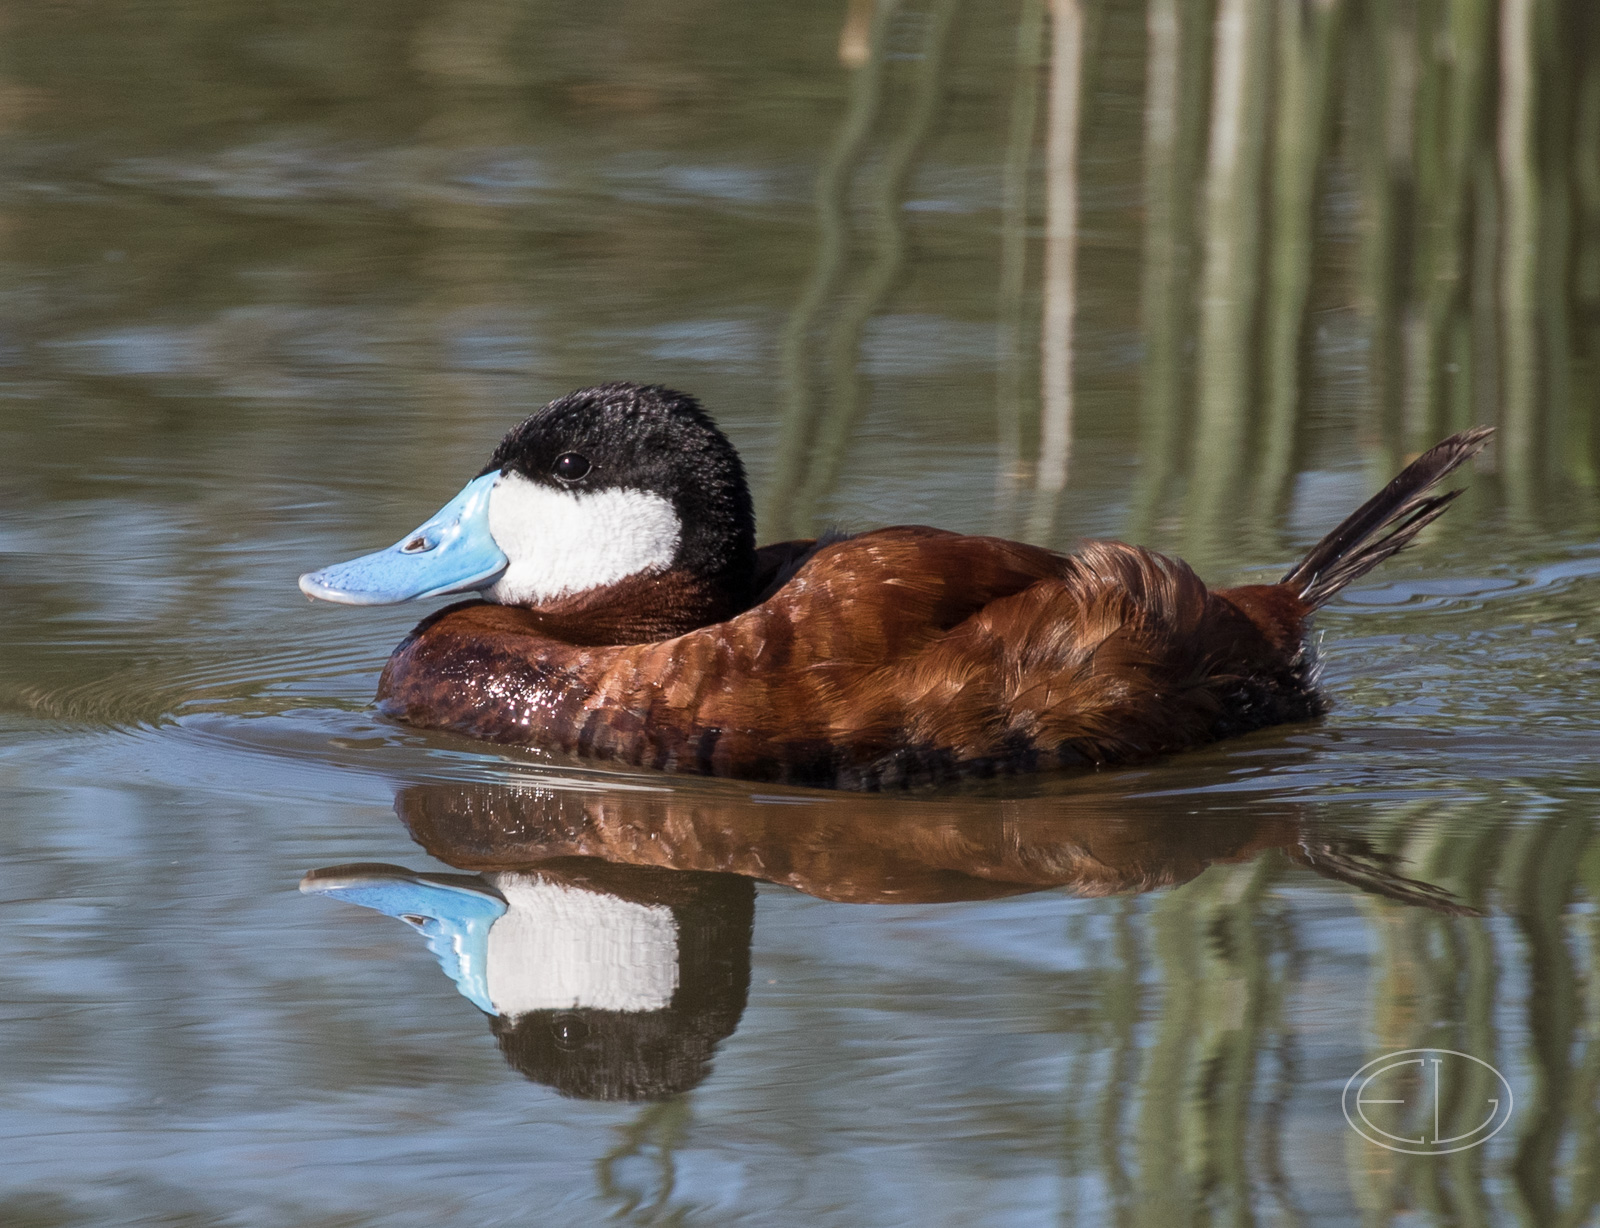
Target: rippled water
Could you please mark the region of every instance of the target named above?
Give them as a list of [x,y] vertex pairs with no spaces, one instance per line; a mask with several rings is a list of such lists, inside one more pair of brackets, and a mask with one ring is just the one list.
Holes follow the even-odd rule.
[[[1082,146],[1070,177],[1051,153],[1052,34],[1037,5],[513,5],[473,0],[438,6],[37,5],[8,15],[0,83],[0,730],[5,958],[0,974],[0,1221],[22,1225],[832,1224],[1591,1223],[1600,1194],[1597,958],[1600,522],[1593,491],[1598,303],[1592,168],[1556,149],[1539,184],[1576,202],[1563,248],[1548,210],[1533,241],[1570,298],[1515,297],[1516,251],[1516,158],[1485,112],[1468,265],[1479,270],[1433,315],[1429,277],[1372,268],[1429,249],[1431,213],[1373,213],[1372,166],[1387,166],[1395,202],[1437,188],[1432,146],[1373,164],[1364,145],[1373,47],[1427,45],[1416,26],[1325,4],[1344,19],[1309,233],[1299,249],[1279,214],[1255,242],[1264,268],[1307,271],[1300,386],[1279,414],[1270,372],[1229,401],[1222,318],[1157,310],[1197,291],[1204,237],[1186,208],[1170,281],[1162,282],[1152,130],[1155,14],[1182,9],[1184,45],[1211,45],[1189,5],[1090,5]],[[850,797],[620,772],[386,725],[366,708],[384,658],[420,611],[309,606],[295,574],[394,540],[459,489],[510,423],[557,393],[605,378],[655,379],[697,391],[746,455],[766,534],[920,521],[1052,542],[1113,534],[1186,554],[1217,582],[1272,578],[1427,438],[1470,420],[1500,421],[1503,440],[1436,531],[1323,612],[1318,633],[1333,715],[1133,770],[900,797]],[[1369,1059],[1424,1046],[1490,1061],[1515,1091],[1510,1123],[1485,1146],[1441,1158],[1380,1150],[1346,1125],[1340,1093]],[[339,882],[401,884],[426,905],[508,900],[531,945],[450,946],[462,986],[487,968],[478,1005],[402,921],[299,886],[306,873],[356,863]],[[1067,488],[1051,495],[1049,441],[1064,405],[1049,383],[1049,208],[1069,189],[1079,206]],[[612,942],[646,971],[587,982],[583,1009],[542,1007],[541,977],[596,977],[582,955]],[[1570,96],[1581,135],[1600,79],[1573,60]],[[1208,109],[1204,54],[1179,82],[1185,112]],[[1443,1113],[1471,1126],[1477,1085],[1450,1086]],[[1205,124],[1191,138],[1191,197],[1203,197]],[[1594,22],[1536,3],[1580,44]],[[1279,140],[1271,186],[1291,179],[1296,147]]]

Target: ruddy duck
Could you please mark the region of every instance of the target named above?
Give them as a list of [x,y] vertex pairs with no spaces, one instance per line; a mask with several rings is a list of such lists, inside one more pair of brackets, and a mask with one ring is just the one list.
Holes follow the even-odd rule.
[[1425,453],[1325,537],[1279,583],[1210,590],[1186,564],[1135,546],[1096,540],[1070,556],[1027,544],[909,525],[827,541],[791,541],[756,549],[752,505],[738,453],[691,396],[659,387],[616,382],[562,396],[510,431],[483,470],[444,509],[392,548],[300,577],[308,596],[351,604],[385,604],[461,592],[480,596],[428,616],[393,653],[378,684],[378,709],[409,724],[673,771],[852,789],[878,789],[1056,767],[1099,767],[1127,763],[1324,712],[1305,642],[1308,616],[1340,590],[1407,545],[1459,492],[1428,492],[1487,443],[1493,428],[1465,430]]

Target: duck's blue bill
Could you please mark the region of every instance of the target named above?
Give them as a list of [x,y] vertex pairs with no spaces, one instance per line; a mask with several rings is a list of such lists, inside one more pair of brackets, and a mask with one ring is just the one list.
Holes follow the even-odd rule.
[[497,469],[474,480],[428,521],[388,549],[300,576],[299,588],[309,596],[333,602],[356,605],[381,605],[480,589],[492,583],[507,567],[508,561],[491,534],[489,524],[489,495],[500,473]]
[[487,941],[492,924],[508,910],[504,899],[478,877],[419,874],[397,865],[361,864],[313,871],[300,882],[301,892],[324,895],[366,907],[402,920],[422,934],[429,949],[460,992],[486,1014],[497,1014],[487,990]]

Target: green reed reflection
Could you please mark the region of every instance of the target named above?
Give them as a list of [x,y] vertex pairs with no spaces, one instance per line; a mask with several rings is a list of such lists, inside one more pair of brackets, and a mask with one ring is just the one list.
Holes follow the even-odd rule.
[[1001,183],[1002,192],[997,305],[996,414],[999,448],[996,498],[997,532],[1010,535],[1019,531],[1014,513],[1030,470],[1024,449],[1024,433],[1037,430],[1038,395],[1027,391],[1027,377],[1037,368],[1024,339],[1030,324],[1036,323],[1037,309],[1029,297],[1029,192],[1040,107],[1039,73],[1043,65],[1046,0],[1023,0],[1019,16],[1009,120]]
[[1181,459],[1179,442],[1189,431],[1191,380],[1188,376],[1188,341],[1192,334],[1195,303],[1186,291],[1194,277],[1196,230],[1193,202],[1204,146],[1205,110],[1192,102],[1206,92],[1211,42],[1204,35],[1211,22],[1212,0],[1153,0],[1148,7],[1144,139],[1145,220],[1141,296],[1144,355],[1140,425],[1141,467],[1135,517],[1129,535],[1147,540]]
[[[1072,306],[1094,288],[1078,286],[1079,200],[1111,187],[1116,169],[1080,159],[1075,131],[1092,100],[1079,79],[1083,24],[1135,6],[1145,10],[1140,474],[1125,531],[1145,540],[1171,515],[1182,524],[1171,541],[1200,563],[1237,554],[1242,525],[1269,523],[1283,511],[1307,457],[1306,436],[1352,359],[1328,348],[1330,326],[1360,337],[1359,436],[1374,478],[1450,431],[1481,421],[1503,427],[1495,466],[1512,507],[1527,518],[1538,482],[1560,482],[1595,512],[1600,296],[1600,17],[1577,0],[1158,0],[1057,5],[1025,0],[1014,13],[1017,46],[1000,163],[996,406],[1001,526],[1051,538],[1052,504],[1080,425]],[[897,192],[927,126],[938,122],[942,8],[931,7],[911,117],[895,128],[872,199],[873,256],[850,294],[838,282],[849,245],[842,193],[871,142],[885,81],[878,56],[891,4],[880,4],[834,153],[819,178],[820,247],[785,340],[786,434],[773,508],[795,506],[785,526],[804,529],[831,488],[860,411],[857,357],[867,318],[892,306],[905,255]],[[802,345],[842,293],[827,340],[828,388],[818,393]],[[1036,76],[1042,55],[1050,84],[1044,102]],[[1281,551],[1269,534],[1254,549],[1274,558]]]
[[676,1186],[676,1150],[687,1136],[690,1113],[688,1103],[682,1098],[651,1104],[641,1109],[635,1119],[619,1129],[619,1142],[597,1161],[597,1184],[602,1197],[615,1206],[611,1217],[641,1224],[677,1224],[685,1222],[690,1208],[671,1205]]
[[1287,8],[1279,15],[1275,63],[1277,82],[1268,214],[1273,238],[1267,260],[1263,329],[1262,434],[1258,483],[1261,505],[1256,517],[1264,521],[1276,519],[1282,510],[1296,463],[1302,455],[1300,440],[1305,324],[1310,306],[1317,199],[1331,125],[1332,68],[1347,12],[1343,4],[1324,2]]
[[[816,263],[784,333],[782,358],[788,402],[779,452],[781,469],[770,487],[763,522],[778,537],[808,529],[837,479],[842,457],[860,417],[859,355],[864,331],[901,276],[906,258],[903,210],[906,187],[932,123],[940,99],[942,58],[959,0],[934,0],[920,23],[920,45],[907,71],[893,75],[886,70],[889,31],[900,8],[898,0],[879,4],[861,42],[859,10],[851,9],[841,44],[850,48],[846,61],[858,63],[845,121],[817,182],[820,241]],[[911,77],[898,127],[886,136],[868,187],[870,259],[861,273],[851,278],[847,265],[851,249],[849,196],[897,75]],[[831,302],[833,307],[821,346],[828,399],[820,404],[814,390],[812,335]]]
[[760,521],[775,540],[803,527],[794,505],[807,483],[806,469],[814,439],[819,408],[810,351],[819,318],[833,298],[849,252],[847,193],[882,105],[884,82],[884,51],[888,26],[898,6],[896,0],[883,0],[863,24],[859,6],[851,7],[845,30],[850,49],[846,63],[854,69],[845,119],[818,172],[815,193],[818,222],[818,242],[815,262],[784,330],[780,356],[786,407],[778,450],[779,466],[771,481]]
[[[1388,1223],[1414,1204],[1445,1220],[1470,1223],[1578,1224],[1588,1222],[1598,1204],[1593,1149],[1582,1130],[1594,1117],[1600,1035],[1595,1016],[1600,994],[1589,959],[1575,959],[1575,908],[1593,909],[1593,882],[1584,883],[1583,867],[1593,862],[1597,835],[1593,818],[1539,799],[1510,796],[1485,800],[1483,817],[1509,805],[1521,811],[1517,827],[1485,821],[1470,842],[1407,839],[1408,816],[1400,812],[1389,819],[1393,843],[1427,873],[1467,883],[1472,898],[1500,901],[1514,924],[1510,927],[1411,913],[1371,917],[1383,941],[1374,974],[1373,1023],[1376,1044],[1387,1051],[1431,1045],[1492,1057],[1504,1070],[1525,1067],[1526,1077],[1513,1079],[1518,1104],[1508,1130],[1512,1137],[1509,1191],[1493,1177],[1487,1147],[1444,1157],[1365,1154],[1366,1144],[1350,1143],[1351,1170],[1371,1179],[1357,1191],[1371,1221]],[[1454,1135],[1473,1129],[1492,1090],[1487,1072],[1456,1081],[1443,1100],[1445,1128]],[[1530,1043],[1521,1054],[1505,1042],[1495,1005],[1504,991],[1501,968],[1526,967],[1529,982],[1519,1012]],[[1434,815],[1425,830],[1440,831],[1439,819],[1457,823],[1470,809]]]
[[1219,0],[1215,24],[1210,128],[1205,166],[1197,341],[1196,414],[1193,445],[1194,461],[1187,511],[1187,552],[1201,556],[1220,535],[1242,475],[1250,441],[1252,409],[1256,396],[1255,344],[1261,289],[1263,193],[1266,180],[1267,130],[1273,7],[1244,0]]
[[[1487,918],[1461,917],[1358,897],[1372,943],[1369,1035],[1359,1038],[1360,1059],[1411,1048],[1445,1048],[1486,1057],[1511,1077],[1518,1101],[1505,1135],[1492,1145],[1439,1157],[1383,1151],[1351,1131],[1341,1144],[1348,1192],[1368,1224],[1396,1224],[1418,1210],[1439,1223],[1573,1225],[1590,1222],[1600,1199],[1593,1131],[1600,1088],[1600,984],[1594,976],[1596,890],[1600,843],[1594,820],[1527,798],[1515,825],[1493,821],[1511,798],[1489,798],[1480,805],[1398,807],[1369,830],[1410,873],[1459,886],[1492,912]],[[1076,1153],[1099,1170],[1120,1224],[1306,1222],[1322,1163],[1298,1150],[1287,1130],[1294,1102],[1321,1095],[1336,1101],[1346,1071],[1327,1072],[1308,1087],[1295,1038],[1318,1009],[1317,955],[1301,945],[1299,908],[1278,890],[1286,885],[1282,862],[1269,856],[1243,866],[1218,867],[1153,903],[1138,926],[1117,925],[1092,947],[1104,962],[1099,1011],[1106,1045],[1095,1098],[1075,1100],[1071,1113],[1093,1119],[1095,1140]],[[1489,1072],[1479,1070],[1440,1089],[1440,1127],[1445,1136],[1473,1131],[1496,1088]],[[1507,1013],[1505,969],[1526,967],[1527,991]],[[1400,1131],[1402,1109],[1370,1108],[1374,1121]],[[1439,833],[1469,824],[1476,833],[1466,846]],[[1508,1039],[1507,1024],[1528,1037],[1526,1049]],[[1128,1009],[1136,980],[1139,1010]]]
[[886,141],[869,193],[872,256],[855,285],[850,288],[830,325],[824,350],[833,398],[818,424],[811,469],[799,495],[801,507],[813,510],[837,481],[841,458],[860,417],[861,381],[857,361],[867,323],[880,310],[903,271],[907,255],[903,216],[904,196],[917,156],[928,136],[940,97],[943,56],[951,26],[959,7],[958,0],[933,0],[925,15],[903,119]]

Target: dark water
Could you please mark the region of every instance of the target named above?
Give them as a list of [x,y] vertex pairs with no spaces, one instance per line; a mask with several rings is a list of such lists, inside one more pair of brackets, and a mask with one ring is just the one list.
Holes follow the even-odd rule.
[[[1600,310],[1600,22],[1579,3],[1217,5],[1181,0],[1087,4],[851,3],[101,4],[13,7],[0,63],[0,706],[5,959],[0,962],[0,1220],[9,1225],[884,1224],[1182,1223],[1585,1224],[1600,1200],[1600,914],[1597,416]],[[566,764],[382,724],[365,709],[384,657],[419,612],[308,606],[295,574],[391,542],[455,492],[519,414],[600,378],[660,380],[698,392],[747,456],[767,535],[917,521],[1050,542],[1113,534],[1186,554],[1214,581],[1271,578],[1417,448],[1460,424],[1498,422],[1501,440],[1438,529],[1320,617],[1331,716],[1136,770],[898,799],[779,793]],[[662,983],[596,990],[608,1007],[485,1015],[400,921],[296,889],[306,872],[354,861],[468,875],[543,899],[555,944],[598,934],[668,954]],[[1465,1052],[1503,1072],[1516,1107],[1487,1145],[1445,1156],[1407,1156],[1364,1142],[1340,1111],[1346,1079],[1374,1057],[1419,1046]],[[1456,1073],[1442,1092],[1445,1123],[1471,1129],[1486,1085]]]

